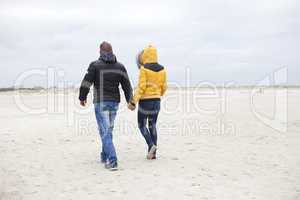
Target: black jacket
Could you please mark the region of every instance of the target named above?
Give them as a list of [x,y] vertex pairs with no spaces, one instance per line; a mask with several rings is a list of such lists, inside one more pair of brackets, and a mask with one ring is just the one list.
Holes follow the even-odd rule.
[[79,95],[79,100],[83,101],[86,100],[88,94],[91,86],[91,85],[95,86],[93,91],[94,97],[93,102],[96,103],[103,101],[111,101],[120,102],[120,96],[119,85],[120,83],[124,92],[127,103],[131,100],[132,96],[132,88],[128,76],[127,72],[124,66],[115,59],[115,57],[113,61],[107,61],[105,58],[101,57],[99,59],[91,63],[85,76],[81,84]]

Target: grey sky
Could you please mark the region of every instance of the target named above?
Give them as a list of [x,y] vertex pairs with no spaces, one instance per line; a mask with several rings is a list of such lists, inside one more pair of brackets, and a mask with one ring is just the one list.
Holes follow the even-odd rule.
[[[90,62],[98,58],[98,46],[103,39],[112,43],[119,61],[126,65],[130,76],[135,83],[138,73],[135,63],[135,54],[149,43],[154,44],[159,50],[159,61],[167,67],[169,81],[185,84],[185,70],[189,67],[191,83],[195,84],[202,81],[210,81],[218,84],[233,81],[239,84],[253,84],[260,80],[277,68],[284,66],[288,67],[289,84],[300,84],[300,58],[299,54],[300,38],[300,3],[296,0],[253,0],[249,1],[233,0],[222,1],[218,0],[187,0],[143,1],[139,0],[129,1],[102,1],[98,0],[78,1],[65,0],[61,1],[24,1],[0,0],[0,65],[1,73],[0,86],[11,86],[20,73],[33,68],[41,68],[54,67],[65,71],[66,82],[79,83]],[[37,85],[44,85],[40,79],[33,77],[27,81]]]

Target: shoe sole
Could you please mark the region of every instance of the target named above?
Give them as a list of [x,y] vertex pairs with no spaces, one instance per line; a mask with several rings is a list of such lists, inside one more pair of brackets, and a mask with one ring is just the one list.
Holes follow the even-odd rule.
[[118,169],[118,167],[111,167],[108,165],[104,165],[104,168],[110,171],[117,171]]
[[149,160],[153,159],[154,155],[154,153],[157,149],[158,148],[154,145],[153,145],[150,150],[147,156],[148,161]]
[[118,171],[118,168],[109,168],[109,171]]

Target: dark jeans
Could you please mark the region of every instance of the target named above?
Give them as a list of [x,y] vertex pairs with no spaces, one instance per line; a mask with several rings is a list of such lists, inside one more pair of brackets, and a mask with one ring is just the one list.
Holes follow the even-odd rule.
[[140,100],[139,102],[138,115],[138,126],[140,130],[145,139],[149,149],[150,149],[152,145],[157,145],[157,132],[156,125],[158,116],[160,109],[160,99],[148,99],[144,100]]

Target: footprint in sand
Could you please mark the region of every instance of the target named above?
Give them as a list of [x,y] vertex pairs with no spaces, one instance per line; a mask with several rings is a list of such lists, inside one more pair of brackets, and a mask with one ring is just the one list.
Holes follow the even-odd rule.
[[300,127],[300,121],[296,121],[292,123],[295,127]]
[[201,185],[198,183],[192,183],[192,185],[190,186],[195,187],[199,187]]

